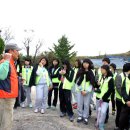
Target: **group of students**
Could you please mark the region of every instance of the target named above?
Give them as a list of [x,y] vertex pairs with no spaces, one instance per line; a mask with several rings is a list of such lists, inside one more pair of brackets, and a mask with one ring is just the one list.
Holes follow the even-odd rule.
[[[103,65],[98,69],[97,74],[95,70],[93,62],[89,59],[84,59],[81,64],[81,60],[75,60],[75,65],[73,68],[68,60],[63,61],[61,67],[58,59],[53,59],[52,66],[48,68],[48,61],[46,57],[43,57],[36,66],[32,67],[29,59],[25,59],[25,64],[22,66],[21,73],[24,89],[25,87],[27,100],[21,103],[22,108],[26,106],[32,107],[31,94],[31,86],[36,86],[36,96],[34,110],[35,113],[41,112],[44,115],[46,108],[55,110],[57,105],[58,97],[59,93],[60,109],[60,117],[64,117],[67,114],[69,117],[69,119],[72,123],[74,120],[74,114],[73,109],[77,108],[78,116],[77,121],[78,123],[83,122],[88,125],[88,121],[90,114],[90,109],[91,109],[90,105],[93,99],[94,92],[96,96],[96,112],[97,116],[96,117],[95,124],[96,128],[100,130],[104,130],[104,126],[105,122],[107,123],[109,116],[109,102],[112,101],[112,112],[113,116],[116,112],[116,118],[115,122],[116,126],[114,130],[129,130],[130,101],[130,63],[126,63],[123,67],[123,71],[121,74],[117,74],[116,70],[116,66],[114,63],[110,64],[110,59],[105,57],[102,61]],[[54,90],[54,98],[52,103],[52,94]],[[48,108],[47,106],[48,103]]]

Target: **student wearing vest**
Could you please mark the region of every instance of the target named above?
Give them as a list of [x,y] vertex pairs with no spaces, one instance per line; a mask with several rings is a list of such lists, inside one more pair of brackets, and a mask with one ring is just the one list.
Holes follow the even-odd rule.
[[61,112],[60,117],[62,117],[66,116],[66,112],[68,114],[69,118],[69,119],[72,123],[74,120],[73,114],[74,114],[72,109],[71,100],[71,91],[73,86],[74,70],[72,69],[70,64],[68,60],[66,60],[62,62],[63,66],[61,69],[61,71],[59,73],[59,78],[60,82],[59,87],[59,92],[60,106],[60,110]]
[[[75,82],[72,88],[72,103],[73,109],[77,109],[77,94],[76,87]],[[81,62],[78,58],[75,62],[75,67],[73,68],[74,72],[74,79],[73,79],[74,81],[78,72],[81,67]]]
[[122,102],[121,89],[126,76],[127,68],[127,64],[124,64],[123,67],[123,72],[122,73],[117,75],[115,82],[115,86],[116,86],[115,90],[116,94],[116,109],[117,109],[115,122],[116,126],[114,129],[115,130],[119,130],[119,121],[122,108],[123,104]]
[[24,108],[28,106],[28,107],[32,108],[31,93],[31,87],[29,87],[29,83],[32,71],[33,67],[31,65],[31,60],[27,58],[26,58],[23,66],[22,67],[22,74],[23,86],[26,92],[26,99],[23,103],[22,101],[21,107]]
[[[52,108],[54,110],[55,110],[57,105],[58,97],[58,89],[59,81],[58,77],[60,69],[59,64],[59,60],[58,59],[54,59],[52,63],[52,65],[49,70],[49,72],[53,86],[53,88],[49,91],[48,96],[48,109],[50,109],[52,105]],[[52,99],[51,101],[52,97],[52,93],[54,90],[54,96],[53,105],[52,103]]]
[[77,122],[81,122],[82,120],[87,126],[88,122],[89,112],[89,108],[91,100],[92,94],[92,90],[95,83],[95,78],[93,73],[91,69],[91,65],[92,65],[90,60],[89,59],[85,59],[82,64],[82,68],[79,71],[76,77],[75,83],[77,84],[76,91],[77,89],[77,94],[78,110],[78,117]]
[[[104,130],[104,125],[106,117],[107,110],[109,106],[109,103],[111,95],[114,90],[114,80],[112,76],[112,73],[111,73],[108,65],[103,65],[101,68],[102,77],[101,78],[98,82],[98,87],[99,85],[100,92],[98,91],[96,95],[96,108],[97,118],[99,130]],[[100,107],[100,111],[99,113],[99,109]]]
[[[115,87],[114,90],[111,96],[112,110],[112,115],[115,115],[115,110],[116,112],[115,105],[115,95],[116,97],[115,92]],[[116,67],[117,66],[113,63],[110,64],[110,69],[112,73],[114,81],[114,85],[115,84],[115,80],[117,76]]]
[[[107,58],[103,58],[102,61],[102,65],[108,65],[108,67],[110,63],[110,59],[106,57]],[[97,74],[97,79],[100,79],[102,77],[101,68],[99,68]]]
[[126,70],[127,70],[125,79],[123,83],[123,85],[121,89],[121,90],[122,97],[123,105],[121,112],[119,123],[119,130],[129,130],[129,125],[130,111],[130,63],[126,63]]
[[19,56],[19,51],[21,50],[17,45],[17,44],[10,43],[5,46],[5,53],[3,59],[0,64],[0,130],[11,130],[13,121],[13,109],[16,97],[18,96],[18,78],[16,70],[15,64],[14,64],[17,60]]
[[28,86],[34,86],[32,85],[36,86],[36,95],[35,104],[35,108],[34,112],[37,113],[40,111],[43,115],[46,109],[48,94],[48,90],[52,88],[52,84],[50,78],[47,68],[48,64],[48,60],[44,57],[38,62],[40,63],[36,65],[33,69],[32,74],[30,80],[30,85]]
[[[109,67],[110,63],[110,59],[107,57],[106,57],[102,59],[102,65],[108,65]],[[101,69],[100,67],[98,70],[97,77],[98,82],[99,80],[99,78],[100,80],[102,76]],[[107,123],[109,118],[109,106],[107,112],[107,113],[105,121],[105,123]]]

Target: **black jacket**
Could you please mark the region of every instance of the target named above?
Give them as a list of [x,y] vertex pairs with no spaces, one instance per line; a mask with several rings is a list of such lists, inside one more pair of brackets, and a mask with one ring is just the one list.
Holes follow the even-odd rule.
[[[111,95],[114,90],[115,85],[114,84],[114,80],[115,79],[111,78],[108,83],[108,90],[104,95],[102,98],[103,101],[105,102],[109,102],[111,100],[108,99]],[[108,78],[108,77],[107,76],[107,78]],[[105,79],[104,78],[104,80],[105,80]],[[97,97],[97,99],[98,99],[98,98]]]
[[130,101],[130,92],[129,95],[127,94],[126,89],[126,78],[123,83],[123,86],[121,88],[121,94],[125,102]]
[[[54,68],[54,67],[51,67],[49,68],[49,74],[52,81],[53,78],[58,78],[60,69],[61,70],[60,67],[58,66]],[[53,83],[53,82],[52,83],[53,83],[53,86],[58,86],[59,85],[59,83]],[[58,69],[57,73],[55,74],[55,72]],[[52,69],[54,69],[54,71],[52,72]],[[59,69],[58,68],[59,68]]]
[[[64,76],[69,82],[72,82],[74,77],[74,71],[71,67],[70,71],[69,69]],[[59,73],[58,79],[61,80],[61,75]],[[60,89],[63,85],[62,81],[60,84]]]
[[79,71],[76,77],[75,82],[75,84],[76,82],[78,86],[80,86],[84,79],[84,75],[86,75],[86,81],[90,81],[91,84],[94,88],[95,84],[95,77],[92,71],[93,70],[85,71],[79,70]]
[[31,75],[29,85],[29,87],[36,86],[35,82],[36,80],[36,75],[37,77],[36,73],[38,68],[38,63],[33,69]]

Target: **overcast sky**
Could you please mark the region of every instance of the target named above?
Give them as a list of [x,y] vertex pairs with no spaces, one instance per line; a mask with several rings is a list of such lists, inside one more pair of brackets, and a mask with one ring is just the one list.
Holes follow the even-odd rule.
[[[35,39],[41,39],[44,41],[44,45],[41,50],[48,50],[48,47],[52,47],[53,43],[57,43],[57,41],[64,33],[68,37],[72,44],[76,44],[74,50],[78,52],[78,55],[98,55],[100,51],[102,54],[107,53],[116,53],[125,52],[130,50],[130,0],[0,0],[0,28],[11,27],[12,31],[15,36],[15,40],[21,47],[22,41],[26,35],[33,35]],[[34,31],[33,33],[29,32],[28,34],[23,31],[26,29],[28,30],[33,29]],[[30,50],[33,52],[33,49]]]

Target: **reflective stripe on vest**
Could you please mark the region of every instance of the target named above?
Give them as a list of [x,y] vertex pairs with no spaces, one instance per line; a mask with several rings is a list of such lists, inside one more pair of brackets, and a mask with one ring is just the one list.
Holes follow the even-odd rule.
[[[104,81],[102,77],[100,88],[101,92],[102,93],[97,93],[96,96],[97,98],[102,99],[102,98],[106,92],[107,92],[109,88],[108,89],[109,86],[108,85],[109,81],[113,78],[111,77],[106,78]],[[110,97],[107,98],[110,99]]]
[[[95,77],[96,75],[96,70],[95,69],[91,69],[94,75]],[[102,75],[102,74],[101,73],[101,75]]]
[[[126,77],[125,84],[126,84],[125,89],[126,87],[126,94],[129,95],[130,93],[130,79],[129,81],[128,77]],[[122,100],[123,104],[126,104],[123,98],[122,96]]]
[[101,79],[102,77],[101,68],[99,68],[98,71],[98,79]]
[[[120,94],[118,92],[116,87],[116,98],[122,100],[122,98]],[[125,79],[124,73],[122,73],[120,74],[122,81],[122,83],[121,88]]]
[[74,80],[75,80],[77,73],[79,69],[80,68],[73,68],[74,72]]
[[[36,76],[36,79],[35,84],[38,85],[40,80],[43,76],[43,72],[40,72],[42,73],[38,76]],[[49,87],[50,83],[48,71],[45,69],[45,73],[47,82],[47,86]],[[39,69],[40,69],[39,65],[38,68]]]
[[[52,83],[59,83],[61,81],[57,78],[59,77],[55,78],[52,78]],[[54,73],[56,76],[56,74],[60,68],[57,68]]]
[[32,66],[29,68],[25,68],[23,65],[22,68],[22,78],[26,80],[24,81],[23,85],[29,85],[29,83],[32,71],[33,67]]

